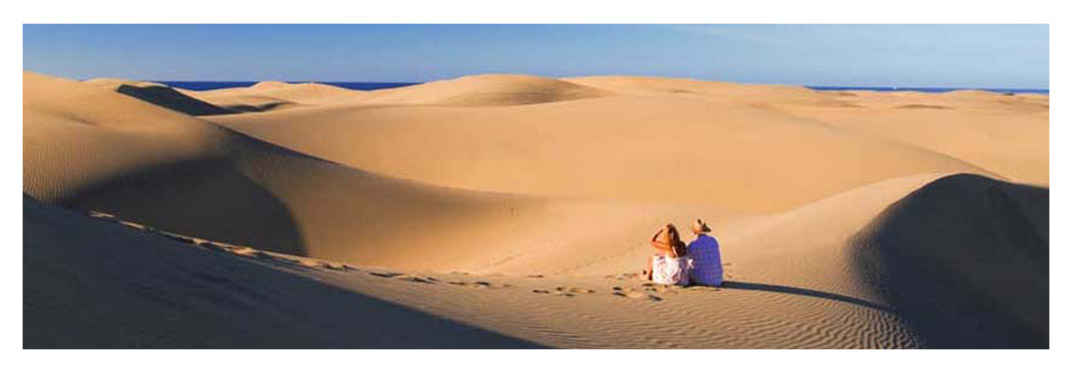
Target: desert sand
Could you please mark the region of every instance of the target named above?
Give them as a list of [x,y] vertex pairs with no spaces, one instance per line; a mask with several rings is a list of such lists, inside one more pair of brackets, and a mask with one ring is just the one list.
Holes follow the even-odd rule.
[[[638,77],[547,78],[511,75],[483,75],[375,91],[354,91],[326,85],[266,82],[250,87],[197,92],[123,79],[67,80],[24,72],[24,345],[29,348],[159,347],[660,348],[1044,348],[1049,345],[1048,96],[964,91],[945,93],[820,92],[800,87]],[[639,279],[651,233],[669,221],[685,227],[695,218],[708,220],[721,244],[728,282],[722,287],[663,287]]]

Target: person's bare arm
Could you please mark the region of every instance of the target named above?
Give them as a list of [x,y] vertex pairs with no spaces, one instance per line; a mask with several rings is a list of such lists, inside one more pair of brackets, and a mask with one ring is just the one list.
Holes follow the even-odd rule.
[[649,243],[656,249],[662,253],[669,254],[673,253],[673,248],[669,244],[658,241],[659,237],[664,230],[660,228],[652,238]]

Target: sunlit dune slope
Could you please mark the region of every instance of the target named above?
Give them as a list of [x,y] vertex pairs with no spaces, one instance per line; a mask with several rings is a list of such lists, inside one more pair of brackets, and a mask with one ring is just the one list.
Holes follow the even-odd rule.
[[521,75],[477,75],[398,88],[373,91],[361,99],[361,103],[383,105],[426,105],[449,106],[506,106],[545,103],[600,97],[608,93],[595,88],[575,84],[555,79]]
[[[295,253],[357,259],[404,256],[398,249],[426,250],[419,239],[405,243],[399,240],[407,228],[450,235],[466,235],[464,221],[505,218],[528,200],[432,187],[376,175],[316,159],[237,134],[213,124],[158,107],[112,91],[92,88],[77,82],[25,74],[24,192],[46,202],[110,212],[134,221],[192,235]],[[449,250],[428,256],[430,261],[453,257]],[[439,237],[424,235],[430,242]]]
[[1044,185],[1049,182],[1048,160],[1049,144],[1049,96],[1037,94],[1003,94],[976,90],[956,91],[944,93],[845,91],[816,91],[801,87],[773,85],[740,84],[682,79],[634,77],[583,77],[563,80],[624,94],[664,97],[679,97],[732,103],[774,111],[847,130],[865,136],[894,141],[929,150],[961,160],[1013,181]]
[[954,92],[943,94],[919,94],[889,97],[884,97],[877,93],[860,93],[857,103],[862,108],[848,109],[816,108],[790,108],[786,110],[795,114],[865,135],[896,141],[927,149],[959,159],[988,170],[1012,181],[1041,185],[1049,184],[1049,100],[1046,96],[1032,95],[1019,95],[1011,96],[992,93],[969,93]]
[[[111,91],[91,88],[82,83],[26,74],[24,136],[24,192],[46,202],[112,213],[125,219],[184,234],[291,253],[353,261],[371,265],[437,269],[460,268],[480,269],[552,243],[604,240],[606,247],[628,242],[638,245],[649,229],[664,219],[642,206],[625,206],[451,189],[383,176],[314,158],[256,140],[206,122]],[[626,241],[613,233],[633,231]],[[605,254],[596,249],[586,252],[597,258]],[[600,232],[598,223],[612,228]]]
[[[1046,224],[1046,215],[1019,215],[993,202],[990,190],[1016,200],[1014,207],[1035,210],[1046,195],[975,176],[920,175],[868,185],[782,214],[721,220],[715,231],[724,243],[729,282],[722,288],[662,289],[612,276],[574,276],[538,278],[452,274],[421,275],[301,265],[257,255],[242,257],[176,243],[156,234],[103,223],[24,200],[28,234],[27,259],[37,271],[31,274],[30,308],[41,310],[27,319],[36,344],[73,346],[93,343],[114,346],[434,346],[445,341],[437,338],[409,338],[412,328],[437,318],[456,321],[474,329],[436,320],[438,327],[453,329],[460,347],[494,343],[500,347],[519,346],[519,340],[552,347],[835,348],[962,347],[1027,346],[1024,340],[1004,339],[1010,325],[1046,322],[1046,301],[1038,299],[1040,277],[1024,269],[1020,249],[1030,257],[1034,246],[1007,247],[1037,233],[994,236],[982,235],[971,225],[997,221],[1010,226]],[[975,222],[929,232],[914,211],[953,207],[950,200]],[[932,250],[916,250],[909,264],[899,258],[889,237],[930,235],[955,256]],[[94,292],[63,293],[63,279],[73,275],[93,285]],[[285,327],[264,328],[266,318],[278,319],[316,313],[315,322],[288,323]],[[964,300],[981,296],[1011,299],[1011,303],[972,309]],[[138,291],[114,280],[118,269],[138,280]],[[123,312],[104,313],[112,299],[125,299]],[[891,272],[892,268],[910,269],[917,284]],[[671,317],[681,322],[652,326],[652,318]],[[228,338],[199,338],[204,332],[227,331]],[[919,308],[923,305],[959,307],[946,312]],[[233,311],[236,306],[247,310],[241,319],[229,318]],[[973,285],[980,279],[997,279],[1005,283]],[[333,332],[313,333],[311,328],[330,327]],[[958,197],[920,197],[937,192]],[[133,317],[137,312],[171,317]],[[59,226],[61,234],[38,233]],[[349,309],[344,319],[331,310]],[[170,297],[167,303],[155,301],[154,295]],[[340,329],[353,337],[337,340]],[[973,240],[989,242],[979,245],[963,245]],[[928,326],[946,328],[938,334]],[[939,262],[939,268],[920,265]],[[200,309],[196,318],[188,309]],[[369,336],[392,333],[373,340]]]
[[774,111],[737,104],[712,102],[687,98],[620,95],[598,98],[519,106],[468,108],[423,106],[337,105],[276,112],[218,117],[217,122],[230,128],[291,149],[366,170],[439,185],[484,191],[639,201],[685,203],[744,211],[780,211],[882,179],[920,173],[971,172],[989,175],[988,171],[951,157],[909,145],[857,133]]
[[24,72],[23,99],[23,167],[24,191],[44,201],[59,201],[120,176],[159,165],[213,157],[224,154],[229,131],[180,113],[151,105],[132,97],[82,83]]
[[326,84],[310,83],[290,83],[270,81],[258,83],[250,87],[230,88],[203,91],[181,90],[186,94],[234,112],[258,112],[314,105],[318,105],[362,96],[365,92],[346,89]]
[[[517,76],[478,76],[370,93],[273,82],[245,88],[182,94],[231,111],[244,104],[265,112],[194,117],[175,110],[183,97],[120,93],[116,86],[159,87],[132,82],[78,82],[24,72],[23,174],[26,274],[26,345],[52,347],[444,347],[642,347],[807,348],[1048,347],[1048,190],[1004,181],[1046,184],[1047,158],[1034,149],[1047,140],[1048,101],[1045,97],[964,92],[935,95],[911,93],[821,92],[789,86],[759,86],[671,79],[614,77],[558,79]],[[656,228],[670,221],[684,227],[695,218],[706,218],[720,241],[728,282],[722,287],[657,287],[634,276],[652,250],[646,242]],[[76,210],[102,211],[116,216],[88,218]],[[440,334],[426,338],[414,334],[424,329]],[[324,260],[346,261],[352,265],[322,265]],[[312,257],[295,259],[264,250]]]

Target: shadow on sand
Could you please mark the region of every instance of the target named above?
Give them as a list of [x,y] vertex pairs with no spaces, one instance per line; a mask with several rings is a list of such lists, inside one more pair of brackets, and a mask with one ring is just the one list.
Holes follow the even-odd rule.
[[855,305],[874,309],[887,312],[893,312],[893,308],[876,303],[843,295],[815,290],[778,285],[733,281],[728,281],[723,283],[722,288],[731,289],[759,291],[773,292],[811,297],[848,303]]
[[880,298],[896,309],[933,348],[1049,348],[1049,189],[1036,186],[1013,184],[975,175],[959,174],[940,178],[909,194],[887,208],[849,240],[854,256],[856,276]]
[[301,275],[293,270],[283,270],[210,250],[198,250],[156,235],[143,234],[118,225],[85,217],[80,213],[45,205],[24,196],[23,307],[23,349],[179,348],[192,349],[215,348],[304,348],[541,348],[546,346],[448,319]]
[[58,202],[62,206],[76,209],[106,212],[119,218],[163,230],[215,241],[250,247],[269,248],[273,251],[294,255],[306,255],[305,240],[289,208],[280,198],[251,178],[233,161],[227,158],[209,158],[161,165],[120,176]]

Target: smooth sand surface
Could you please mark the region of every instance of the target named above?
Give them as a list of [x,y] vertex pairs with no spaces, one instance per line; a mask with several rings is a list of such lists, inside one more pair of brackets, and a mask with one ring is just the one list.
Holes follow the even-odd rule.
[[[261,83],[252,87],[191,93],[150,83],[104,80],[80,82],[24,73],[24,225],[25,309],[43,310],[25,321],[26,347],[358,347],[805,348],[1046,347],[1048,343],[1048,97],[967,91],[942,94],[814,91],[799,87],[635,77],[547,78],[505,75],[484,75],[365,93],[316,84]],[[667,221],[684,226],[697,217],[709,220],[721,244],[729,282],[722,288],[657,286],[639,279],[650,234]]]
[[363,95],[360,91],[349,90],[330,85],[313,83],[290,83],[269,81],[258,83],[248,88],[236,88],[201,91],[179,90],[183,93],[225,109],[237,112],[257,112],[323,104],[349,97]]

